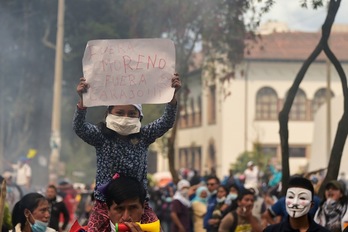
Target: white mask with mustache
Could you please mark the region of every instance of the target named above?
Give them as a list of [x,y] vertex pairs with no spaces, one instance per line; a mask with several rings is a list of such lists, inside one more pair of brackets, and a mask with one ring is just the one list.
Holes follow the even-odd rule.
[[292,187],[287,190],[286,197],[285,202],[286,200],[286,210],[290,217],[297,218],[307,214],[309,211],[311,207],[312,201],[312,192],[307,189],[302,188],[298,187]]

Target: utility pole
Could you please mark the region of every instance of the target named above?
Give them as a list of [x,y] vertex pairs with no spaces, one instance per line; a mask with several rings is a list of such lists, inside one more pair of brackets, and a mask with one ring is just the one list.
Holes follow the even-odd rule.
[[64,0],[58,0],[57,26],[56,45],[55,67],[54,76],[53,104],[52,109],[52,113],[51,136],[50,141],[51,153],[49,167],[49,183],[56,184],[58,178],[59,162],[61,143],[60,131],[61,119],[61,85],[62,81],[63,59],[63,50],[64,28],[64,12],[65,8],[64,4]]

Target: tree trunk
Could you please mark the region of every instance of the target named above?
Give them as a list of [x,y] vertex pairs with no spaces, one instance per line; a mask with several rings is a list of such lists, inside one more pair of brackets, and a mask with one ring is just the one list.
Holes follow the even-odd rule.
[[[331,62],[334,66],[336,70],[339,75],[341,81],[342,89],[344,100],[344,106],[343,104],[344,111],[342,116],[338,124],[336,134],[331,152],[326,176],[320,188],[319,193],[320,196],[323,196],[326,183],[331,180],[336,180],[338,176],[339,172],[342,155],[347,137],[348,133],[348,97],[347,80],[346,75],[340,63],[330,49],[328,43],[325,43],[323,48],[325,53]],[[336,2],[331,0],[328,15],[333,22],[340,5],[340,0]],[[332,26],[323,24],[323,31],[325,30],[330,35],[331,27]]]
[[[295,79],[294,82],[289,91],[284,104],[283,109],[279,114],[279,119],[280,129],[279,131],[281,144],[282,156],[282,173],[283,171],[282,180],[282,194],[284,194],[287,188],[287,184],[290,176],[289,167],[289,145],[288,140],[289,136],[288,127],[288,122],[290,110],[297,92],[302,81],[309,67],[321,52],[324,48],[326,55],[330,54],[331,56],[330,61],[333,62],[332,57],[333,55],[329,49],[328,42],[329,37],[334,20],[340,5],[340,0],[331,0],[329,4],[328,14],[322,27],[322,36],[318,44],[312,53],[307,59],[302,66]],[[343,149],[344,143],[342,144],[338,144],[342,147],[333,149],[334,150],[339,150]],[[331,162],[340,162],[342,154],[342,151],[341,151],[341,155],[337,154],[335,155],[340,156],[338,160]],[[338,128],[338,132],[344,136],[344,130]],[[343,78],[340,73],[341,82],[343,86]],[[338,60],[335,67],[340,66]],[[347,88],[347,84],[345,84],[345,88]],[[334,143],[336,144],[337,137]],[[339,126],[344,124],[342,122]],[[343,75],[344,73],[342,69]],[[346,102],[346,95],[345,100]]]
[[176,184],[178,183],[179,179],[178,174],[175,167],[175,144],[176,136],[178,128],[178,121],[180,117],[180,90],[177,94],[177,106],[178,108],[176,116],[175,122],[171,131],[170,137],[168,139],[168,155],[169,169],[173,178],[173,182]]
[[0,192],[0,228],[2,228],[4,215],[4,211],[6,200],[6,182],[7,181],[3,180],[0,187],[1,187]]

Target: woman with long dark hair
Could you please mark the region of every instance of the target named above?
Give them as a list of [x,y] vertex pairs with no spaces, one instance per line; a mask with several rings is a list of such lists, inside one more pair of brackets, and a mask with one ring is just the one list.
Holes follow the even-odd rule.
[[47,199],[42,195],[38,193],[28,193],[19,201],[15,205],[12,212],[12,224],[14,228],[12,232],[54,232],[55,230],[47,226],[49,221],[50,215],[50,207]]

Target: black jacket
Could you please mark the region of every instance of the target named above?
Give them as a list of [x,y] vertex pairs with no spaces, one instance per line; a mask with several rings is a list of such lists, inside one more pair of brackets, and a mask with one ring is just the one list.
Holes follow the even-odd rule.
[[[299,230],[296,230],[292,228],[289,222],[289,218],[288,216],[287,220],[282,221],[282,222],[277,224],[271,225],[267,227],[262,231],[266,232],[299,232]],[[310,225],[308,230],[306,231],[309,232],[330,232],[329,230],[316,223],[311,217],[307,217],[309,218]]]
[[69,222],[70,218],[70,216],[65,204],[63,201],[57,201],[57,198],[53,198],[55,199],[48,199],[49,202],[51,206],[51,214],[48,226],[58,231],[59,231],[59,224],[60,214],[63,214],[64,218],[64,222],[61,229],[64,230],[65,230]]

